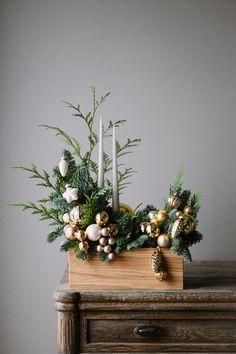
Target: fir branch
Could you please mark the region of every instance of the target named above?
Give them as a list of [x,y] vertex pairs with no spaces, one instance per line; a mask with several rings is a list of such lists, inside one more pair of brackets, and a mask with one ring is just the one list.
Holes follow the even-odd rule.
[[148,239],[148,236],[146,235],[142,235],[127,245],[127,250],[129,250],[133,248],[141,248]]
[[117,141],[116,143],[117,157],[118,158],[125,155],[132,153],[132,149],[133,147],[137,147],[139,142],[142,140],[140,139],[132,139],[128,138],[126,143],[122,145]]
[[51,232],[47,235],[47,240],[50,244],[51,243],[57,239],[59,237],[63,235],[64,231],[63,232],[63,227],[57,227],[59,228],[55,228],[57,229]]
[[194,212],[194,213],[195,218],[197,214],[200,209],[201,205],[201,201],[202,193],[201,191],[198,191],[194,193],[191,199],[190,203],[193,208]]
[[180,209],[185,207],[188,203],[189,204],[191,196],[191,194],[190,190],[185,190],[181,192],[179,196],[181,201]]
[[109,133],[111,129],[115,126],[115,127],[119,127],[123,124],[126,123],[126,120],[119,120],[114,122],[110,120],[108,124],[107,128],[104,129],[104,133],[103,133],[105,137],[109,137],[113,135]]
[[73,241],[65,240],[60,244],[60,248],[59,248],[61,252],[66,252],[70,249],[74,251],[76,251],[78,247],[78,243],[77,241]]
[[35,184],[38,186],[42,186],[46,188],[51,188],[57,191],[56,189],[50,180],[50,176],[46,170],[43,170],[41,174],[35,164],[31,164],[31,167],[21,166],[23,165],[14,166],[11,168],[15,169],[19,169],[23,171],[29,172],[31,175],[28,177],[31,179],[37,179],[43,181]]
[[188,247],[190,247],[195,244],[200,242],[203,238],[203,236],[200,232],[196,231],[195,231],[189,235],[188,236],[187,238],[186,236],[186,243]]
[[182,169],[181,167],[177,173],[175,180],[175,181],[170,187],[170,195],[177,194],[179,194],[182,188],[183,171],[183,167]]
[[59,217],[59,212],[57,209],[51,208],[47,208],[42,204],[39,205],[39,206],[34,203],[31,202],[27,203],[19,203],[11,204],[9,205],[14,206],[22,208],[23,211],[27,210],[31,210],[31,214],[38,215],[40,215],[40,217],[39,221],[48,220],[53,220],[54,224],[61,225],[63,224]]
[[79,142],[74,138],[70,136],[65,132],[61,129],[57,127],[44,124],[45,125],[40,125],[40,127],[44,127],[47,129],[48,129],[52,130],[56,132],[55,136],[60,136],[66,143],[69,146],[73,149],[73,153],[79,157],[82,161],[81,148]]

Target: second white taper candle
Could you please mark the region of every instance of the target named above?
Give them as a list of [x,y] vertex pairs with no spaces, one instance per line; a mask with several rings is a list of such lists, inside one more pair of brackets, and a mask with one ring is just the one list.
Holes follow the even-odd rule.
[[113,167],[112,171],[112,175],[113,179],[112,178],[113,183],[112,198],[112,206],[113,212],[118,212],[119,210],[119,195],[118,176],[117,158],[116,141],[116,136],[115,125],[113,125],[113,138],[112,155],[113,159],[112,160],[112,167]]

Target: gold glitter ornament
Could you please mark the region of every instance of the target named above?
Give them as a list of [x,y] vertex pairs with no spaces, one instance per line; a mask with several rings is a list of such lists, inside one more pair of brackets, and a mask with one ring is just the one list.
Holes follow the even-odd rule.
[[190,205],[186,205],[183,210],[183,213],[188,215],[192,215],[194,211],[192,206]]
[[181,201],[179,197],[175,194],[170,196],[169,196],[168,200],[167,203],[168,201],[168,206],[172,209],[178,209],[180,207],[181,203]]
[[156,224],[153,222],[149,222],[151,223],[147,223],[146,227],[146,231],[147,235],[151,238],[155,238],[159,235],[160,231]]
[[108,212],[102,211],[98,213],[97,213],[95,217],[96,224],[102,227],[106,225],[107,225],[109,218],[109,217],[107,213]]
[[167,272],[164,271],[162,265],[162,260],[161,251],[160,247],[157,247],[154,251],[151,257],[151,263],[152,269],[155,274],[156,278],[160,281],[163,281],[167,276]]
[[88,242],[84,241],[80,241],[82,242],[79,242],[79,247],[80,251],[85,252],[83,253],[87,253],[89,248],[89,246]]
[[79,230],[75,232],[75,237],[80,241],[84,241],[87,237],[86,233],[84,232],[86,231],[80,230]]
[[171,243],[170,237],[166,234],[162,234],[158,236],[157,240],[157,244],[159,247],[168,248],[170,247]]
[[186,214],[188,215],[184,215],[184,219],[183,217],[184,223],[184,230],[183,230],[186,235],[190,234],[196,230],[196,221],[194,217],[190,215]]
[[109,224],[107,227],[109,231],[110,235],[110,237],[114,237],[117,236],[118,232],[118,226],[115,224]]
[[158,224],[164,222],[167,217],[168,214],[167,214],[166,210],[159,210],[157,214],[155,219]]
[[181,211],[177,211],[175,215],[177,217],[175,218],[179,218],[182,214],[183,216],[183,212]]

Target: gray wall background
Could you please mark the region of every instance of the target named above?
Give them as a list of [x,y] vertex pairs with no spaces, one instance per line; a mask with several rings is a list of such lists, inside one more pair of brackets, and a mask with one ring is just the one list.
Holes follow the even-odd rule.
[[1,137],[0,141],[1,161],[1,240],[0,253],[1,291],[0,354],[56,354],[56,314],[53,308],[52,293],[62,274],[66,264],[66,255],[58,253],[58,242],[48,246],[45,240],[48,229],[47,223],[39,223],[36,218],[17,209],[6,207],[7,203],[39,199],[44,194],[25,175],[7,167],[20,163],[26,165],[35,162],[42,168],[49,170],[58,163],[64,144],[49,132],[37,126],[42,123],[54,124],[80,138],[83,147],[87,140],[81,125],[70,117],[70,112],[62,102],[66,100],[76,103],[81,103],[84,110],[89,110],[91,105],[90,85],[96,85],[98,94],[111,90],[112,96],[102,109],[104,120],[128,119],[127,126],[116,133],[121,141],[128,137],[141,137],[143,142],[128,162],[139,172],[132,178],[132,183],[121,199],[135,207],[140,201],[161,206],[178,168],[184,166],[184,186],[193,190],[203,188],[202,207],[199,216],[199,230],[205,235],[204,242],[192,248],[193,259],[216,259],[227,260],[235,258],[236,162],[236,124],[235,120],[236,106],[236,0],[230,0],[63,0],[2,0],[0,14],[1,64],[0,68],[1,106]]

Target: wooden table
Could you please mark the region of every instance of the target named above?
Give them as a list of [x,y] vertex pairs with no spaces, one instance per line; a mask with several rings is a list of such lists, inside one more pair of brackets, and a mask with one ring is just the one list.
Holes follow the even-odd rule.
[[67,284],[67,271],[54,294],[55,307],[58,312],[58,339],[59,353],[69,354],[86,353],[158,353],[175,352],[186,353],[195,352],[236,353],[236,262],[206,262],[195,262],[185,266],[185,289],[173,291],[90,291],[70,290]]

